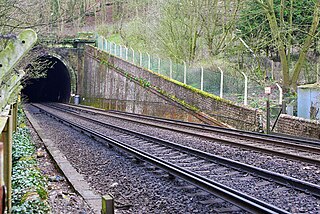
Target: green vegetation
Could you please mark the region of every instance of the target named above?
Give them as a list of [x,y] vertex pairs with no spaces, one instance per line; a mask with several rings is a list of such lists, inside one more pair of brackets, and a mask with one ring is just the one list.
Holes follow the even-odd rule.
[[[295,92],[297,84],[306,82],[312,84],[315,80],[315,66],[318,54],[318,32],[320,3],[313,0],[294,1],[290,0],[250,0],[196,1],[188,0],[183,2],[172,0],[165,1],[135,0],[130,0],[123,4],[120,0],[113,16],[113,25],[99,25],[98,32],[110,41],[131,47],[136,50],[146,52],[164,59],[172,58],[173,63],[187,62],[188,68],[196,67],[200,65],[206,69],[213,70],[218,66],[228,75],[238,76],[242,72],[246,73],[251,80],[263,87],[276,82],[280,83],[287,92]],[[281,65],[271,64],[281,62]],[[191,78],[197,78],[195,73]]]
[[285,91],[295,91],[298,83],[299,77],[304,65],[307,61],[307,55],[312,54],[311,50],[317,48],[316,43],[318,39],[320,12],[320,1],[307,0],[297,1],[292,0],[288,1],[282,0],[269,0],[265,1],[251,0],[242,11],[239,22],[240,33],[255,50],[256,53],[262,52],[264,56],[269,57],[269,53],[275,52],[281,63],[282,83]]
[[[170,79],[169,77],[150,71],[151,72],[156,75],[157,75],[166,80],[174,83],[178,85],[194,92],[206,98],[210,98],[231,104],[232,102],[228,100],[220,98],[220,97],[204,91],[202,91],[196,88],[173,79]],[[162,93],[161,89],[157,89],[157,87],[152,85],[148,80],[141,78],[136,77],[133,75],[124,70],[109,63],[108,59],[99,59],[101,64],[111,67],[117,70],[122,73],[125,77],[136,81],[142,86],[146,88],[151,87],[155,88],[157,90],[161,90],[158,92]],[[182,104],[186,103],[182,99],[181,101],[174,97],[173,97],[176,101]],[[193,108],[193,106],[190,107],[195,110],[198,111],[198,109]],[[167,95],[167,92],[162,94]]]
[[47,200],[48,196],[47,189],[47,185],[46,178],[41,174],[40,170],[37,166],[37,161],[35,155],[35,147],[31,140],[30,133],[29,129],[25,126],[25,117],[22,111],[23,110],[19,110],[18,119],[19,126],[14,134],[13,139],[13,164],[12,187],[13,188],[12,199],[13,206],[12,207],[12,213],[48,213],[50,210]]

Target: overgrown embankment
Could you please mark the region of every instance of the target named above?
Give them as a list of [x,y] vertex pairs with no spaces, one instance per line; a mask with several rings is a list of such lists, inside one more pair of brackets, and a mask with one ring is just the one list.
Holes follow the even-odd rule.
[[16,131],[13,136],[13,145],[12,149],[13,153],[12,156],[13,160],[12,189],[12,213],[47,213],[51,210],[47,201],[48,197],[47,188],[47,179],[42,175],[40,170],[37,165],[36,154],[36,148],[34,144],[31,140],[30,131],[26,126],[25,121],[25,116],[22,110],[19,110],[18,115],[18,127]]

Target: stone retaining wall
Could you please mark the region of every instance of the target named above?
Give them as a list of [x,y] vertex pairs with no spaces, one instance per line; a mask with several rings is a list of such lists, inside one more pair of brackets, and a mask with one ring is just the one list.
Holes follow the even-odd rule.
[[320,122],[318,121],[305,119],[284,114],[281,114],[278,122],[276,126],[276,132],[295,136],[311,138],[320,139]]
[[[84,73],[86,77],[82,78],[87,81],[83,83],[84,89],[81,93],[85,96],[103,97],[107,99],[117,99],[120,101],[130,100],[131,102],[136,101],[146,101],[164,103],[163,99],[159,98],[158,96],[152,95],[148,89],[137,85],[129,80],[126,76],[120,75],[119,72],[125,73],[139,78],[168,95],[182,101],[187,105],[192,106],[204,113],[236,128],[248,130],[256,130],[258,127],[258,117],[259,113],[257,110],[236,104],[218,97],[201,91],[176,81],[173,81],[168,78],[138,66],[90,46],[85,46],[85,54]],[[105,88],[104,84],[107,84],[107,93],[103,94],[102,88]],[[107,82],[103,83],[104,76],[106,76]],[[170,102],[166,101],[166,105],[171,106]],[[108,69],[102,67],[106,65]],[[91,85],[95,82],[95,86]],[[161,112],[161,108],[157,109]],[[99,72],[94,71],[99,69]]]

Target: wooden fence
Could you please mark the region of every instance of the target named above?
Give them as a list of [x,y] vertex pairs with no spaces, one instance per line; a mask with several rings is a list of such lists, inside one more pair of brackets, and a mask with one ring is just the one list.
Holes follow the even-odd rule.
[[24,71],[18,71],[14,69],[20,59],[30,50],[37,40],[37,36],[35,32],[29,29],[22,32],[15,38],[10,38],[4,50],[0,52],[0,214],[6,210],[8,214],[11,212],[11,189],[12,161],[12,132],[16,129],[17,119],[17,99],[22,87],[21,82],[24,75]]

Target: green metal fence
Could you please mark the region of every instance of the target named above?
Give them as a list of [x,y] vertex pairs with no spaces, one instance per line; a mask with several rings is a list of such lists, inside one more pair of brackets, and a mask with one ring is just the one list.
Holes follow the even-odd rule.
[[248,82],[244,80],[247,78],[245,74],[238,76],[225,75],[223,71],[218,67],[215,69],[205,69],[201,67],[193,67],[189,66],[184,62],[181,64],[173,62],[171,59],[163,59],[157,56],[150,55],[150,54],[135,50],[131,48],[108,41],[101,36],[97,36],[97,46],[98,48],[132,63],[160,74],[168,77],[196,88],[221,97],[232,100],[236,102],[247,104],[247,94]]

